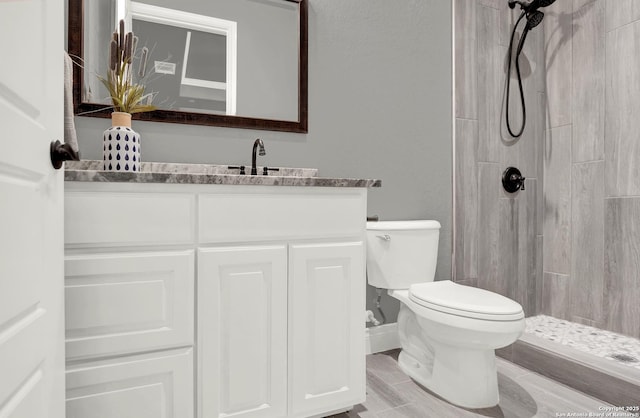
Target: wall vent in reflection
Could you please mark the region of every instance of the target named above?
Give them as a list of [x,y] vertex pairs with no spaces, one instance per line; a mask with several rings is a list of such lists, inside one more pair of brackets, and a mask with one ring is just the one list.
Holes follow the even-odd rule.
[[156,73],[162,74],[175,75],[176,69],[176,64],[174,63],[163,61],[154,61],[154,69]]

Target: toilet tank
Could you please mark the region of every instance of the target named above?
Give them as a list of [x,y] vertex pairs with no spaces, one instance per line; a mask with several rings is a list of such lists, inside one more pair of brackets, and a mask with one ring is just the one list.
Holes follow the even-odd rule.
[[422,220],[418,221],[395,221],[367,222],[367,273],[368,283],[374,287],[388,289],[406,289],[415,283],[430,282],[434,280],[437,260],[440,223],[432,220]]

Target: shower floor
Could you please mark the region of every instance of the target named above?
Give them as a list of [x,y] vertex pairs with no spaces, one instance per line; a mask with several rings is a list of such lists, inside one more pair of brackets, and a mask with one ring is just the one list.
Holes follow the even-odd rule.
[[534,335],[540,338],[558,343],[611,361],[619,364],[640,370],[640,340],[612,332],[543,315],[526,318],[525,333]]

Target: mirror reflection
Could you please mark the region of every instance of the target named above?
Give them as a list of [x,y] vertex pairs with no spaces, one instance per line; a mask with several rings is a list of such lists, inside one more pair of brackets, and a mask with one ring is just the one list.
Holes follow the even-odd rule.
[[[72,28],[72,3],[82,5],[84,69],[80,89],[81,104],[106,105],[101,108],[94,106],[80,106],[79,115],[84,108],[90,114],[109,105],[109,94],[97,78],[106,72],[108,43],[119,19],[125,19],[127,30],[133,31],[138,38],[138,48],[146,47],[150,50],[144,82],[147,91],[154,94],[153,104],[160,110],[142,118],[154,120],[154,116],[175,112],[182,114],[217,115],[266,120],[300,122],[301,108],[301,78],[307,76],[299,73],[301,56],[301,5],[299,1],[283,0],[218,0],[211,2],[200,0],[184,0],[178,3],[168,0],[112,0],[90,1],[70,0],[70,32]],[[260,128],[260,123],[249,121],[250,127]],[[70,52],[73,38],[70,34]],[[223,122],[234,119],[217,119]]]

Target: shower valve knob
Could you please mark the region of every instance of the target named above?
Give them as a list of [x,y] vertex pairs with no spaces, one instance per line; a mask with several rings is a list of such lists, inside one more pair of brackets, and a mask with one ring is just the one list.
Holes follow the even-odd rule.
[[514,193],[519,190],[525,191],[525,182],[526,178],[522,176],[520,171],[514,167],[509,167],[503,172],[502,179],[502,183],[505,190],[509,193]]
[[524,191],[525,189],[525,182],[526,178],[516,174],[512,174],[511,177],[511,181],[516,182],[518,182],[520,185],[520,190]]

